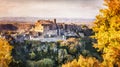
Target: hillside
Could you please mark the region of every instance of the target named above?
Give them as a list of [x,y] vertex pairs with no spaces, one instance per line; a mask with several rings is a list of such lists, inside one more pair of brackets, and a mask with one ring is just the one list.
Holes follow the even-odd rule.
[[14,23],[13,22],[9,23],[9,22],[4,23],[0,22],[0,31],[20,31],[18,32],[22,31],[26,31],[32,28],[33,24],[32,24],[28,23],[30,24],[26,23],[16,23],[18,22]]

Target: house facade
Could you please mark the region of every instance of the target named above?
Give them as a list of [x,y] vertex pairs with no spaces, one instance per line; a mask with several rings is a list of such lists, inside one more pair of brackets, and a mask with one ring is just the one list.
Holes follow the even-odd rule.
[[39,20],[35,23],[34,30],[36,32],[42,32],[40,33],[46,32],[50,30],[55,30],[56,29],[56,25],[55,25],[54,21],[46,20]]

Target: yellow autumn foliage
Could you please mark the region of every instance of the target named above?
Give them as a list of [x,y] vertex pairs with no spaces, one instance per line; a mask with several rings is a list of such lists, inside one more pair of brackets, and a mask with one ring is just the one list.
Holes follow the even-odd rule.
[[96,18],[95,22],[93,23],[95,24],[93,28],[93,29],[95,33],[95,38],[97,39],[97,43],[93,46],[96,48],[98,48],[98,51],[102,52],[103,60],[102,64],[103,66],[104,67],[120,67],[120,0],[105,0],[105,5],[109,8],[107,8],[100,10],[101,12]]
[[11,51],[13,47],[9,45],[11,44],[7,43],[9,42],[4,39],[0,38],[0,67],[8,67],[8,66],[10,63],[12,58],[11,53]]
[[80,55],[78,60],[76,60],[76,59],[71,62],[69,62],[65,64],[62,65],[62,67],[100,67],[100,62],[96,59],[92,57],[88,57],[84,58],[84,57]]

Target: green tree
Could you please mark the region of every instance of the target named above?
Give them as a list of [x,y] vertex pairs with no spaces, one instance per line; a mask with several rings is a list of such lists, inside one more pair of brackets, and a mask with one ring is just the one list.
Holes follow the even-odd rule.
[[28,59],[26,66],[27,67],[53,67],[54,63],[53,60],[52,60],[48,58],[44,58],[44,59],[36,61],[29,61]]

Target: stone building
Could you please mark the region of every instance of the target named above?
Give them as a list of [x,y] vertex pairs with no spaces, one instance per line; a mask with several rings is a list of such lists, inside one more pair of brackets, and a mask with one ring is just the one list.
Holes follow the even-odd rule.
[[56,29],[56,25],[55,25],[54,21],[46,20],[38,20],[35,24],[35,25],[33,29],[35,32],[42,32],[40,33],[46,32],[50,30],[55,30]]

